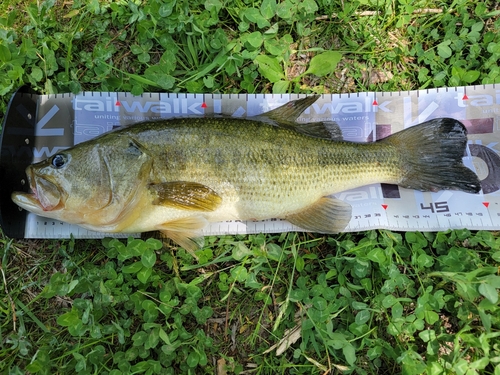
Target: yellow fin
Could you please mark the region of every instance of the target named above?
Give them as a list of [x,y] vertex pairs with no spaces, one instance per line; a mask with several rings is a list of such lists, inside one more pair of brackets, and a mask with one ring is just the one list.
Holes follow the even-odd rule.
[[204,243],[204,239],[202,235],[201,230],[208,225],[208,221],[201,216],[194,216],[167,222],[157,226],[156,229],[158,230],[167,237],[171,239],[189,252],[195,257],[194,251],[202,247]]
[[204,237],[194,237],[192,238],[188,237],[183,233],[179,232],[163,231],[162,233],[187,251],[195,258],[198,259],[198,258],[194,252],[204,246]]
[[338,233],[345,229],[351,218],[352,209],[350,205],[338,199],[331,197],[323,197],[305,209],[297,213],[287,216],[286,219],[292,223],[306,230],[321,233]]
[[150,188],[156,196],[156,197],[152,204],[172,207],[185,210],[205,211],[206,212],[213,211],[219,206],[223,199],[213,190],[205,185],[193,182],[176,181],[174,182],[170,182],[150,185]]

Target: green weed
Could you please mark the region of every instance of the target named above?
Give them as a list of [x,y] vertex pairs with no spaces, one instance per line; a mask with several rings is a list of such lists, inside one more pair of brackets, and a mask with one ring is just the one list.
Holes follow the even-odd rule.
[[[431,233],[402,233],[375,231],[331,237],[297,233],[208,237],[196,260],[188,253],[153,239],[86,241],[17,241],[1,236],[0,249],[2,287],[0,291],[0,373],[39,373],[117,374],[126,373],[204,373],[307,374],[328,372],[366,374],[500,374],[499,301],[500,240],[497,233],[461,231]],[[500,82],[499,12],[494,2],[462,0],[439,2],[417,1],[241,0],[112,1],[10,1],[0,3],[0,112],[4,113],[9,97],[20,85],[29,84],[42,93],[90,91],[128,91],[138,95],[144,91],[246,93],[266,92],[317,93],[382,90],[389,91]]]
[[22,271],[18,287],[8,281],[6,290],[14,305],[3,304],[2,351],[9,355],[3,366],[11,372],[52,373],[76,372],[81,373],[212,373],[218,362],[229,374],[251,369],[257,373],[320,373],[335,369],[344,373],[389,373],[398,367],[400,373],[498,373],[500,323],[498,290],[500,286],[498,247],[500,240],[489,232],[454,231],[436,233],[407,233],[403,235],[387,231],[370,231],[361,236],[346,234],[336,237],[315,237],[293,233],[271,236],[262,235],[210,237],[198,253],[199,263],[182,250],[173,251],[155,239],[105,240],[90,247],[84,241],[59,243],[46,258],[59,259],[58,263],[41,265],[36,282],[28,283],[33,267],[26,259],[34,254],[5,240],[2,264],[4,279],[12,280]]
[[498,12],[489,2],[474,3],[464,0],[437,6],[427,1],[413,2],[378,2],[364,1],[344,3],[329,1],[265,0],[249,3],[241,1],[195,0],[132,2],[77,1],[62,4],[53,0],[38,3],[26,2],[3,2],[0,18],[0,89],[3,110],[10,94],[18,87],[27,83],[43,93],[74,92],[85,90],[108,91],[129,91],[137,95],[145,91],[196,92],[335,92],[340,91],[395,90],[498,82],[499,70],[497,62],[499,57]]

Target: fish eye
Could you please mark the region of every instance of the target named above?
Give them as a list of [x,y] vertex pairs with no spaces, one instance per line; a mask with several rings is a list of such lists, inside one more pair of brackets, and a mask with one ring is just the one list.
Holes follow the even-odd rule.
[[67,159],[65,155],[61,154],[57,154],[53,156],[51,162],[52,166],[58,169],[62,167],[66,164]]

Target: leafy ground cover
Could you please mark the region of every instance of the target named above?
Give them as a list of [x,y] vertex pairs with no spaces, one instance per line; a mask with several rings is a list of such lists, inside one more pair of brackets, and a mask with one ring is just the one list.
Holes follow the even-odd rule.
[[498,299],[500,251],[500,239],[491,233],[462,230],[444,233],[395,233],[387,231],[373,231],[361,234],[344,234],[335,238],[297,234],[209,237],[198,262],[182,249],[166,248],[156,239],[122,241],[109,239],[103,241],[17,242],[3,238],[2,275],[4,279],[2,338],[1,352],[4,373],[124,373],[218,373],[297,374],[301,373],[418,374],[424,373],[497,374],[500,357],[500,308]]
[[[155,239],[37,241],[15,240],[1,236],[0,372],[13,374],[32,373],[124,374],[128,373],[255,374],[341,373],[372,374],[500,374],[500,315],[498,293],[500,286],[500,239],[497,233],[461,230],[435,233],[396,233],[382,230],[335,236],[320,236],[301,233],[208,237],[196,261],[182,249]],[[44,93],[88,91],[130,91],[137,94],[147,91],[244,93],[283,92],[319,93],[379,90],[390,91],[500,82],[500,14],[497,1],[383,1],[276,0],[104,1],[9,1],[0,3],[0,112],[4,112],[10,94],[25,82]]]

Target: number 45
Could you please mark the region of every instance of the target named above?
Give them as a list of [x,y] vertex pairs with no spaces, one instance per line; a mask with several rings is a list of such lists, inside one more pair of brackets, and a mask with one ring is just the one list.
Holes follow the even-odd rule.
[[424,210],[426,209],[431,211],[433,213],[439,213],[450,212],[449,207],[447,201],[443,201],[441,202],[430,203],[429,206],[424,206],[424,204],[420,202],[420,208]]

